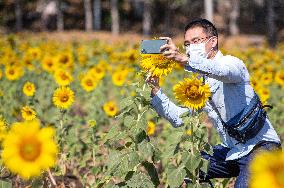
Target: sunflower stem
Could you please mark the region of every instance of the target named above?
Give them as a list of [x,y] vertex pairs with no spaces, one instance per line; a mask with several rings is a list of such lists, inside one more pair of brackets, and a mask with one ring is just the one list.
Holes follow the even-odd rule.
[[57,186],[56,182],[50,170],[51,169],[48,169],[48,173],[51,181],[54,186]]

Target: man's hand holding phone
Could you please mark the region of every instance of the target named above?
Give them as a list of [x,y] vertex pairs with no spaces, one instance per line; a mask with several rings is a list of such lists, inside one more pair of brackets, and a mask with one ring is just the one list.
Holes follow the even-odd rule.
[[180,53],[179,50],[173,42],[171,38],[167,37],[161,37],[158,39],[162,39],[167,40],[167,44],[165,44],[160,47],[160,51],[166,58],[171,59],[175,61],[179,62],[183,65],[185,65],[187,63],[188,59],[187,55]]

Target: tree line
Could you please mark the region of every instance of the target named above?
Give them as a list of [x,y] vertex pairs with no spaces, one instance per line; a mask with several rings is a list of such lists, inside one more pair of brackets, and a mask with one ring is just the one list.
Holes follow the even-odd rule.
[[74,29],[90,31],[96,31],[105,30],[110,31],[114,34],[127,31],[140,33],[146,36],[161,34],[170,34],[174,35],[181,32],[187,22],[194,18],[203,17],[213,21],[221,32],[227,35],[236,35],[243,33],[266,34],[272,47],[275,45],[277,40],[277,35],[284,26],[284,22],[282,18],[284,15],[284,2],[281,0],[253,0],[249,1],[243,0],[144,0],[46,0],[5,0],[0,2],[0,30],[8,32],[16,32],[24,30],[41,31],[52,31],[56,30],[60,31]]

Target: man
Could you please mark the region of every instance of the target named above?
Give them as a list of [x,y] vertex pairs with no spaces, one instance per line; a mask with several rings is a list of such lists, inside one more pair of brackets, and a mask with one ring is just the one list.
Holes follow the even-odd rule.
[[[201,172],[200,178],[206,181],[213,178],[222,178],[237,177],[235,185],[236,188],[244,188],[248,187],[248,179],[249,177],[248,166],[257,150],[261,149],[266,150],[272,150],[280,148],[280,140],[267,117],[263,127],[255,136],[244,143],[240,143],[234,138],[228,135],[222,124],[222,120],[226,122],[237,114],[248,105],[254,95],[254,91],[250,83],[250,77],[245,65],[239,58],[228,55],[224,56],[218,49],[218,34],[214,25],[206,19],[198,19],[191,22],[185,27],[184,42],[187,55],[181,54],[171,39],[167,37],[162,38],[168,40],[168,44],[161,47],[161,51],[165,57],[179,62],[184,66],[186,71],[198,72],[205,76],[205,82],[209,84],[211,92],[211,100],[215,105],[215,109],[211,103],[207,102],[203,110],[207,112],[222,140],[222,144],[213,147],[213,156],[201,151],[201,156],[209,161],[209,169],[207,173]],[[147,81],[152,86],[152,105],[159,115],[165,118],[175,127],[183,125],[182,119],[178,116],[191,109],[184,108],[176,105],[165,95],[160,87],[158,78],[150,77]]]

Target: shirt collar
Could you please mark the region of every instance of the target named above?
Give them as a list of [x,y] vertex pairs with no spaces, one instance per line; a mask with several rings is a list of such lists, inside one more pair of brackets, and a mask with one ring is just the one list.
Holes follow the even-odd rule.
[[223,55],[221,51],[219,49],[218,51],[214,58],[212,59],[214,60],[221,59],[219,58],[223,57]]

